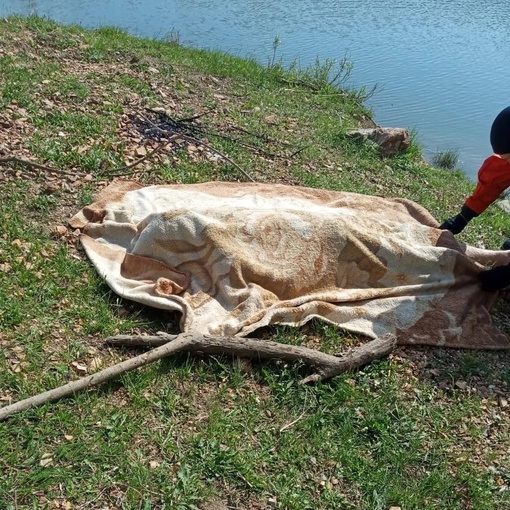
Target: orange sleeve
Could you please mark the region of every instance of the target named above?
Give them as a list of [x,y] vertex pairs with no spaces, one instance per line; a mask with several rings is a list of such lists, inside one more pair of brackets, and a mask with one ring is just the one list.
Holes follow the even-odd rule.
[[466,200],[465,205],[478,214],[482,213],[490,205],[510,186],[510,162],[496,155],[492,155],[484,161],[478,173],[478,181],[475,189],[472,195]]

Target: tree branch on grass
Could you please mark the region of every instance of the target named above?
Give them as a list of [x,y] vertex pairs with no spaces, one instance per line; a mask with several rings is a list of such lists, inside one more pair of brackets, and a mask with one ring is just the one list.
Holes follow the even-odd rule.
[[300,382],[304,384],[326,380],[345,372],[350,371],[388,354],[396,347],[396,337],[389,335],[375,339],[344,354],[335,356],[311,349],[252,338],[228,337],[215,337],[194,333],[184,333],[177,335],[161,333],[155,336],[144,336],[122,335],[107,338],[106,342],[111,345],[133,346],[138,345],[158,345],[154,349],[83,378],[4,407],[0,409],[0,422],[12,415],[74,394],[113,379],[123,374],[169,356],[182,352],[209,354],[222,354],[262,360],[277,359],[293,362],[300,361],[314,368],[315,372]]
[[37,169],[45,171],[62,175],[77,176],[81,176],[83,177],[88,174],[73,171],[75,172],[61,170],[57,169],[47,166],[36,163],[31,161],[16,157],[11,156],[9,157],[0,158],[0,165],[7,163],[16,163],[30,168]]
[[207,149],[232,165],[242,173],[246,178],[252,182],[256,182],[246,171],[230,158],[210,145],[192,136],[182,133],[175,131],[170,130],[166,130],[162,128],[156,124],[151,120],[145,116],[141,115],[142,119],[153,127],[153,129],[163,134],[178,134],[178,138],[182,139],[197,145],[200,145]]
[[104,172],[99,175],[104,175],[110,177],[118,177],[133,174],[130,170],[140,164],[149,159],[156,154],[163,148],[165,144],[161,143],[157,147],[143,157],[125,166],[119,167],[107,172]]
[[[11,156],[0,158],[0,165],[7,163],[14,163],[23,165],[23,166],[61,175],[84,177],[88,174],[83,172],[59,170],[49,166],[43,165],[27,160],[16,157]],[[131,169],[149,159],[156,154],[163,148],[165,144],[160,144],[153,150],[141,158],[127,165],[113,169],[109,172],[103,172],[99,174],[100,176],[117,177],[131,174],[131,171],[127,172],[126,171]]]
[[[185,130],[195,131],[207,136],[207,135],[228,140],[241,146],[246,147],[258,153],[260,153],[268,157],[286,159],[290,159],[286,156],[267,151],[259,147],[246,143],[222,133],[207,131],[199,127],[186,125],[190,122],[211,113],[213,109],[201,114],[186,118],[174,119],[169,114],[164,111],[157,109],[146,108],[146,110],[168,120],[170,125],[175,126],[176,132],[181,134],[183,138],[190,135],[185,134]],[[233,124],[228,124],[227,128],[231,130],[235,130],[261,140],[267,143],[278,143],[282,145],[290,145],[289,143],[279,140],[275,140],[264,134],[252,132]],[[172,129],[165,129],[159,126],[146,117],[142,116],[143,120],[152,126],[152,128],[162,133],[172,132]],[[195,137],[191,136],[191,138],[194,142],[205,146],[226,160],[224,155]],[[297,153],[304,149],[298,149]],[[249,176],[245,174],[248,178],[252,180]],[[182,131],[179,129],[182,125]],[[231,160],[230,162],[235,165]]]
[[189,123],[195,120],[210,114],[213,113],[215,109],[213,108],[208,109],[206,112],[189,117],[174,119],[163,109],[155,109],[146,107],[145,109],[150,112],[158,115],[159,116],[163,116],[170,120],[172,123],[176,124]]

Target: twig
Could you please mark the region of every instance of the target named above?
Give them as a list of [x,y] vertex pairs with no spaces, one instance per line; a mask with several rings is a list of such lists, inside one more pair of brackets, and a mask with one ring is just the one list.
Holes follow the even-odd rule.
[[248,148],[256,152],[264,155],[268,157],[284,159],[288,159],[288,157],[273,153],[267,151],[261,148],[241,141],[230,136],[225,135],[221,133],[210,133],[210,136],[221,138],[234,142],[241,146]]
[[98,495],[97,495],[92,499],[82,504],[78,507],[77,507],[79,510],[82,509],[89,507],[89,505],[90,505],[100,499],[100,498],[108,489],[108,487],[105,487],[100,491]]
[[[188,136],[185,132],[180,129],[186,129],[191,132],[196,131],[202,132],[194,127],[186,126],[181,126],[178,121],[176,121],[166,114],[164,114],[170,123],[174,125],[168,129],[164,129],[158,125],[150,119],[144,115],[140,114],[140,116],[146,123],[151,125],[153,129],[161,133],[168,135],[169,133],[173,135],[178,133],[181,137]],[[163,113],[159,111],[160,115]]]
[[299,416],[294,420],[287,424],[281,427],[279,430],[280,433],[290,428],[303,418],[306,412],[306,398],[307,394],[305,392],[305,401],[303,410]]
[[161,143],[155,149],[150,152],[143,157],[127,165],[114,169],[110,172],[104,172],[99,175],[107,175],[110,177],[118,177],[131,174],[133,172],[125,172],[125,171],[135,167],[153,156],[159,152],[163,148],[165,144]]
[[76,176],[86,176],[87,174],[80,172],[73,172],[56,169],[48,166],[43,165],[27,160],[15,157],[5,157],[0,159],[0,165],[2,164],[11,162],[20,164],[28,167],[37,169],[49,172],[54,173],[65,175]]
[[268,155],[270,155],[274,157],[278,157],[278,155],[267,152],[260,148],[255,146],[239,140],[230,136],[226,135],[222,133],[214,132],[213,132],[209,135],[219,138],[225,139],[251,149],[259,152],[263,152]]
[[290,428],[304,417],[304,416],[306,412],[305,409],[296,419],[280,428],[279,432],[281,433],[282,432]]
[[247,172],[230,158],[224,154],[214,148],[208,144],[205,143],[198,140],[197,141],[197,142],[222,158],[231,164],[236,168],[248,179],[252,182],[256,182]]
[[306,146],[301,148],[300,148],[289,155],[288,158],[290,159],[292,158],[301,152],[307,149],[310,146]]
[[[228,337],[212,337],[194,333],[183,333],[179,335],[170,335],[163,333],[154,337],[142,337],[146,340],[151,338],[157,342],[167,340],[164,344],[152,350],[83,378],[4,407],[0,409],[0,422],[16,413],[58,400],[110,380],[120,375],[179,352],[189,352],[209,354],[228,354],[247,358],[270,359],[280,359],[288,361],[301,361],[315,368],[315,373],[302,380],[302,384],[325,380],[347,371],[351,370],[390,353],[396,345],[396,337],[388,336],[378,338],[338,357],[303,347],[250,338]],[[108,338],[107,343],[118,345],[132,342],[134,337],[130,335],[121,335]]]
[[[191,117],[185,118],[180,118],[175,121],[178,123],[188,123],[207,115],[208,115],[215,110],[212,108],[208,110],[208,111],[201,114],[198,114]],[[172,119],[172,118],[165,113],[165,114],[168,118]],[[197,126],[193,126],[193,130],[195,127]]]
[[8,406],[0,408],[0,421],[2,421],[11,415],[32,408],[37,407],[47,402],[52,402],[97,385],[112,379],[119,375],[141,367],[168,355],[182,348],[182,339],[173,342],[169,342],[153,350],[100,371],[96,373],[69,383],[60,387],[42,393]]
[[258,133],[252,132],[234,124],[228,124],[228,128],[239,131],[259,139],[265,142],[272,143],[280,142],[271,138],[268,136],[264,134],[260,134]]
[[[88,174],[81,172],[73,172],[56,169],[48,166],[39,164],[31,161],[15,157],[5,157],[0,159],[0,164],[9,163],[11,162],[21,164],[28,167],[62,175],[77,176],[85,177]],[[108,175],[108,176],[115,177],[126,175],[132,172],[124,173],[119,173],[130,169],[142,163],[156,154],[163,148],[164,144],[160,144],[152,151],[141,158],[127,165],[114,169],[110,172],[102,172],[97,175],[101,176]]]
[[[154,113],[161,116],[165,116],[168,119],[175,124],[184,123],[188,123],[207,115],[208,115],[215,110],[212,108],[202,114],[198,114],[191,117],[175,119],[170,116],[169,114],[164,111],[159,110],[146,107],[145,109],[150,112]],[[195,129],[195,126],[192,127]]]
[[[247,178],[252,182],[256,182],[249,174],[230,158],[213,147],[207,143],[203,142],[196,138],[186,134],[182,133],[178,133],[178,137],[191,142],[201,145],[222,158],[231,164],[236,168]],[[163,129],[158,126],[148,118],[142,115],[143,119],[150,124],[157,130],[163,133],[168,133],[168,131]]]

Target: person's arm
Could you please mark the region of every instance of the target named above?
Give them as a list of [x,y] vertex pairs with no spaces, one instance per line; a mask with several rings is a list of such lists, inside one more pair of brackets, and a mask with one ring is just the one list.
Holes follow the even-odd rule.
[[478,214],[484,212],[510,185],[510,162],[504,159],[499,156],[493,155],[486,160],[480,169],[478,175],[478,183],[472,195],[464,203]]
[[459,214],[447,219],[439,228],[445,230],[449,230],[454,234],[460,233],[472,219],[486,210],[510,185],[510,161],[502,158],[496,155],[493,155],[486,159],[478,173],[478,180],[477,185],[473,193],[465,202]]

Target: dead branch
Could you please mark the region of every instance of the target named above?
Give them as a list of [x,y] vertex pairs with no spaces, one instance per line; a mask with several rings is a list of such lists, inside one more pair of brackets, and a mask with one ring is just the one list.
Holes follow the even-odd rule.
[[[248,179],[252,182],[256,182],[247,172],[230,158],[216,149],[210,145],[195,139],[198,143],[219,156],[223,159],[228,162],[236,168]],[[187,135],[185,135],[186,139]]]
[[315,369],[315,373],[304,379],[302,383],[316,382],[329,379],[344,372],[352,370],[390,353],[396,345],[396,339],[392,335],[378,338],[349,351],[335,356],[312,349],[252,338],[228,337],[215,337],[184,333],[176,336],[163,333],[154,336],[120,335],[107,338],[106,342],[110,345],[123,346],[160,346],[189,334],[184,351],[207,354],[224,354],[260,360],[279,359],[292,362],[301,361]]
[[[178,133],[180,138],[187,141],[204,147],[213,153],[217,155],[223,159],[228,162],[236,168],[248,179],[252,182],[256,182],[247,172],[230,158],[210,145],[192,136],[182,133]],[[142,119],[153,127],[153,128],[161,133],[168,134],[169,131],[161,128],[145,116],[141,115]]]
[[[265,150],[247,143],[243,142],[221,133],[215,132],[209,132],[210,136],[225,139],[269,157],[286,159],[286,156],[282,156]],[[213,109],[201,114],[186,118],[173,119],[167,112],[155,109],[145,108],[148,111],[164,117],[169,120],[171,124],[178,126],[189,123],[214,111]],[[253,137],[255,137],[267,143],[276,143],[285,144],[285,142],[274,140],[267,135],[252,132],[230,123],[227,127],[232,130],[236,130]],[[143,119],[155,129],[162,133],[168,132],[143,115]],[[203,129],[192,126],[185,126],[183,127],[191,131],[197,131],[207,135]],[[195,139],[194,142],[205,145],[202,141]],[[181,133],[183,137],[190,136],[185,133]],[[218,153],[223,158],[225,158],[224,154]],[[209,150],[214,150],[210,145]]]
[[292,362],[301,361],[315,369],[315,373],[303,379],[302,383],[316,382],[331,378],[341,373],[352,370],[390,353],[396,345],[396,337],[388,336],[375,339],[338,357],[307,348],[251,338],[227,337],[214,337],[193,333],[183,333],[179,335],[170,335],[162,333],[152,337],[144,337],[128,335],[115,336],[105,339],[109,344],[120,345],[133,345],[142,341],[144,345],[160,345],[152,350],[83,378],[4,407],[0,409],[0,422],[13,414],[70,396],[78,392],[110,380],[120,375],[179,352],[188,352],[208,354],[227,354],[240,357],[260,359],[279,359]]
[[186,338],[184,337],[163,345],[133,358],[122,362],[88,376],[69,383],[55,389],[47,391],[5,407],[0,408],[0,422],[13,414],[32,408],[37,407],[47,402],[52,402],[97,385],[110,380],[120,375],[141,367],[158,360],[164,357],[180,351],[186,343]]
[[[72,171],[66,171],[43,165],[27,160],[15,157],[5,157],[0,159],[0,165],[6,163],[15,163],[23,165],[27,167],[41,170],[62,175],[85,177],[87,174],[82,172]],[[153,150],[141,158],[127,165],[114,169],[110,172],[103,172],[98,175],[107,175],[111,177],[117,177],[130,174],[132,172],[122,173],[137,166],[150,158],[159,152],[163,148],[164,144],[160,144]]]
[[270,143],[288,144],[288,142],[284,142],[277,140],[273,139],[267,135],[263,133],[258,133],[247,130],[241,127],[231,123],[227,127],[232,130],[235,130],[248,135],[254,137],[263,141],[263,142]]
[[77,176],[86,176],[87,174],[80,172],[72,171],[74,172],[56,169],[48,166],[43,165],[27,160],[21,158],[9,156],[9,157],[0,158],[0,165],[6,163],[11,163],[9,162],[20,164],[27,167],[41,170],[62,175]]
[[[230,136],[219,133],[211,133],[211,136],[228,140],[237,144],[240,146],[245,147],[257,153],[274,159],[278,158],[287,160],[291,159],[287,156],[274,153],[265,150],[261,148],[241,141],[237,139]],[[303,149],[299,149],[299,153],[300,151]]]
[[154,109],[146,107],[145,109],[148,111],[167,118],[173,123],[178,124],[189,123],[200,118],[210,114],[214,112],[214,108],[210,108],[210,109],[203,113],[194,115],[194,116],[176,119],[173,119],[166,111],[159,109]]
[[143,157],[127,165],[120,167],[114,169],[108,172],[104,172],[99,175],[103,175],[107,174],[110,177],[118,177],[131,174],[133,172],[125,172],[137,166],[145,161],[149,159],[156,154],[163,148],[165,144],[159,144],[157,147]]
[[289,159],[291,159],[298,154],[305,150],[311,146],[306,146],[301,148],[300,148],[295,151],[288,156]]

